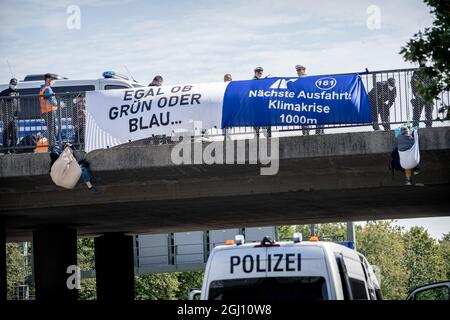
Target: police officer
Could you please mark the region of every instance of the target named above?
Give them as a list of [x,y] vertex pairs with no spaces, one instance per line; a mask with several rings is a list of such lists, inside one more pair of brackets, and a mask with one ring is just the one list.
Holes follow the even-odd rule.
[[300,65],[296,65],[295,67],[298,77],[305,76],[306,74],[306,68],[304,66]]
[[2,137],[3,135],[3,148],[5,153],[14,152],[14,148],[16,144],[18,139],[18,135],[17,128],[15,121],[17,114],[20,110],[19,98],[11,98],[14,97],[18,97],[19,95],[17,88],[18,81],[14,78],[12,78],[9,83],[9,87],[1,92],[0,93],[0,119],[3,124]]
[[413,108],[413,126],[419,126],[419,123],[423,109],[425,109],[425,127],[432,127],[433,99],[430,99],[424,96],[420,89],[421,86],[426,87],[432,85],[432,78],[427,74],[426,59],[422,59],[419,63],[419,69],[414,71],[411,80],[411,84],[412,92],[414,97],[411,101]]
[[254,75],[253,80],[258,80],[262,78],[263,73],[264,69],[261,67],[256,67],[254,70]]
[[51,87],[53,85],[56,78],[54,75],[48,73],[44,75],[45,83],[40,86],[39,96],[40,104],[40,110],[42,118],[44,119],[47,127],[48,148],[50,152],[56,144],[56,128],[55,121],[57,117],[58,103],[55,97],[55,95]]

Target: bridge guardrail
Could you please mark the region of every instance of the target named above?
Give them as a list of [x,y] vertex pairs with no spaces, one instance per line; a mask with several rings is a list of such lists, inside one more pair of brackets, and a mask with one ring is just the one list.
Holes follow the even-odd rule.
[[[410,122],[421,127],[442,126],[448,126],[450,122],[443,107],[450,105],[450,91],[441,92],[432,102],[425,102],[420,96],[415,86],[419,82],[427,84],[427,80],[420,69],[399,69],[359,73],[369,96],[372,115],[372,124],[327,125],[307,126],[294,125],[290,126],[272,126],[269,130],[265,128],[258,130],[252,127],[238,127],[222,129],[216,128],[205,130],[200,134],[204,136],[214,138],[226,136],[235,137],[248,134],[262,133],[268,135],[276,134],[280,136],[287,135],[308,135],[312,133],[321,134],[351,131],[391,130],[394,125]],[[14,97],[0,97],[0,139],[1,153],[46,151],[45,146],[45,139],[52,141],[48,128],[48,124],[54,122],[54,132],[57,143],[61,146],[63,142],[71,142],[78,150],[84,150],[85,117],[86,107],[86,92],[71,92],[67,93],[56,93],[55,98],[61,106],[54,114],[54,119],[40,113],[40,95],[21,95]],[[171,143],[171,137],[159,135],[144,139],[151,144],[160,144]],[[37,139],[44,139],[40,142],[41,148],[36,148],[35,143]]]

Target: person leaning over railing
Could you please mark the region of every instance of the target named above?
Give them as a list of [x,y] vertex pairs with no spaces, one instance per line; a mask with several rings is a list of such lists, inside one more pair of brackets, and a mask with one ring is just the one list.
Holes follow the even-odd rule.
[[[48,148],[50,152],[54,147],[56,143],[56,126],[55,122],[57,115],[56,113],[58,109],[58,102],[55,97],[55,95],[51,87],[54,83],[55,77],[51,74],[45,74],[44,78],[46,83],[40,86],[39,96],[40,104],[40,108],[41,116],[43,117],[47,127]],[[61,103],[60,107],[64,107],[64,103]]]
[[376,83],[376,87],[372,88],[368,94],[370,103],[373,123],[372,124],[374,130],[379,130],[378,117],[379,114],[381,119],[383,123],[383,128],[387,131],[391,129],[389,124],[390,118],[390,109],[394,103],[397,96],[397,90],[394,78],[390,78],[386,81],[381,81]]
[[18,97],[19,93],[17,89],[17,79],[12,78],[9,83],[9,87],[1,92],[0,93],[0,120],[2,121],[3,125],[2,135],[3,139],[3,148],[5,153],[10,153],[14,152],[14,148],[16,145],[18,138],[17,126],[15,121],[17,114],[20,110],[20,106]]

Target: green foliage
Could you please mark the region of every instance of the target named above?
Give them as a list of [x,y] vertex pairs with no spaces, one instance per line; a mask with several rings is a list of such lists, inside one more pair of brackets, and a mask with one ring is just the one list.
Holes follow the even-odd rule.
[[290,239],[292,239],[294,231],[294,226],[278,226],[276,230],[277,234],[278,240],[282,241],[286,241]]
[[[450,61],[449,57],[450,39],[450,1],[434,0],[423,0],[427,5],[431,7],[430,13],[434,15],[435,19],[431,28],[425,28],[424,31],[418,31],[413,37],[400,51],[406,61],[415,62],[419,62],[425,59],[432,61],[432,66],[423,70],[425,76],[432,81],[418,86],[418,90],[423,96],[425,100],[433,100],[441,91],[450,89]],[[450,106],[443,106],[442,112],[444,112]],[[447,113],[447,118],[449,117],[450,113]]]
[[346,232],[347,228],[345,223],[327,223],[325,224],[319,224],[317,227],[317,234],[320,238],[321,239],[328,241],[341,241],[345,240],[347,236]]
[[440,246],[440,253],[446,265],[447,274],[446,275],[446,279],[450,279],[450,232],[444,234],[442,240],[439,242]]
[[82,279],[80,286],[81,286],[81,290],[79,290],[78,297],[79,300],[95,300],[96,298],[96,279],[94,278],[91,278],[87,279]]
[[94,242],[94,238],[82,238],[77,240],[77,263],[82,271],[95,270],[95,259]]
[[438,244],[428,233],[423,227],[411,227],[411,229],[403,235],[403,239],[405,250],[404,259],[406,267],[409,272],[409,276],[406,282],[408,291],[416,287],[434,282],[441,281],[446,279],[448,265],[444,259]]
[[189,296],[189,290],[192,289],[201,289],[203,280],[204,272],[181,272],[177,274],[177,276],[179,285],[178,286],[176,298],[179,299],[183,300],[187,300]]
[[7,275],[7,299],[11,300],[16,299],[17,294],[16,289],[18,285],[25,283],[25,277],[23,268],[24,262],[23,258],[20,254],[19,245],[16,243],[6,243],[6,253]]
[[[311,225],[296,225],[294,229],[294,232],[299,233],[301,233],[304,240],[306,240],[310,238],[311,234]],[[288,239],[292,239],[292,235],[291,237]]]
[[[95,270],[95,259],[94,242],[94,238],[82,238],[77,240],[77,263],[81,271],[88,271]],[[82,279],[80,284],[81,288],[78,294],[80,300],[96,300],[96,282],[95,278],[90,278],[88,279]]]
[[135,276],[135,300],[171,300],[176,299],[178,291],[179,285],[178,277],[176,273],[150,273],[152,274],[147,274]]
[[403,260],[404,251],[404,247],[402,239],[401,228],[393,225],[392,221],[376,221],[374,222],[369,222],[363,227],[357,229],[356,234],[357,249],[364,255],[371,264],[379,268],[381,281],[380,285],[385,299],[405,299],[407,294],[406,281],[409,275]]

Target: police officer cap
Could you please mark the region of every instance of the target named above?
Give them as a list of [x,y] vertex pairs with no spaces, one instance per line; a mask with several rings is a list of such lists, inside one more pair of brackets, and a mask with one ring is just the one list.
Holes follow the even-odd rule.
[[18,82],[16,78],[12,78],[9,83],[11,85],[17,85]]
[[258,71],[262,71],[265,70],[261,67],[257,67],[253,70],[256,72]]
[[304,66],[300,65],[296,65],[295,68],[298,72],[298,70],[303,70],[301,69],[306,70],[306,69]]

